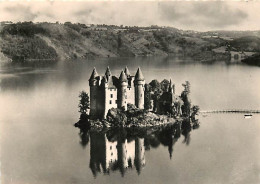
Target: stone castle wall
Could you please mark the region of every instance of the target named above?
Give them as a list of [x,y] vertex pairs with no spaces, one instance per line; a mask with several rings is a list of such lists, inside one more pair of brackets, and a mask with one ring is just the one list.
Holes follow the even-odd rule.
[[[144,85],[145,81],[143,79],[139,80],[139,79],[134,83],[134,76],[129,76],[131,75],[126,76],[126,75],[122,70],[121,76],[124,75],[121,79],[111,75],[109,68],[108,68],[105,75],[101,81],[102,77],[98,75],[95,69],[94,69],[90,79],[89,78],[90,92],[90,115],[94,118],[106,118],[107,113],[109,109],[114,108],[120,108],[124,107],[125,110],[127,110],[127,105],[128,103],[136,105],[138,108],[143,109],[144,107]],[[136,75],[140,76],[140,70],[139,68]]]

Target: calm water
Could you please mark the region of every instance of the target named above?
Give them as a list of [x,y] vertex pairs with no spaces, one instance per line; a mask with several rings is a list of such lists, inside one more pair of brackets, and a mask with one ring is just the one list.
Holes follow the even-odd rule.
[[[260,68],[237,64],[228,65],[224,63],[206,64],[196,64],[188,60],[184,62],[173,58],[139,58],[123,59],[103,59],[95,61],[59,63],[50,65],[34,65],[1,66],[0,73],[0,129],[1,153],[0,157],[1,167],[1,184],[12,183],[18,184],[73,183],[194,183],[202,184],[214,183],[245,183],[256,184],[260,183],[260,115],[255,115],[250,119],[244,119],[242,114],[211,114],[205,117],[199,117],[201,127],[177,138],[171,129],[164,130],[136,132],[137,134],[114,132],[90,132],[82,135],[73,125],[79,118],[78,107],[78,95],[81,90],[89,90],[88,81],[91,71],[95,65],[100,75],[104,73],[107,65],[109,65],[113,75],[117,75],[127,65],[130,71],[134,74],[139,65],[148,83],[155,78],[159,80],[170,79],[176,84],[176,92],[179,93],[183,90],[181,84],[187,80],[191,82],[192,103],[200,106],[201,110],[224,109],[260,109]],[[120,166],[123,162],[119,160],[126,151],[127,165],[133,167],[123,171]],[[112,163],[109,174],[105,172],[106,160]],[[110,145],[113,153],[111,156]]]

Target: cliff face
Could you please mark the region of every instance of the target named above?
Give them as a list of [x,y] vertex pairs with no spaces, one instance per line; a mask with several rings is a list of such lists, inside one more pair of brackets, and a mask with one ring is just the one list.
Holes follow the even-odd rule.
[[195,59],[200,60],[205,55],[204,52],[211,53],[212,48],[216,48],[226,44],[226,41],[221,39],[205,39],[198,33],[185,33],[180,30],[172,28],[155,28],[157,29],[147,28],[143,29],[135,27],[130,27],[122,29],[117,26],[110,26],[102,25],[101,28],[96,26],[88,26],[81,24],[75,24],[67,23],[63,24],[49,23],[39,23],[26,22],[22,23],[3,25],[0,28],[0,49],[2,58],[8,58],[15,62],[22,61],[28,61],[65,59],[82,58],[105,57],[123,57],[146,56],[157,56],[178,55],[194,57]]

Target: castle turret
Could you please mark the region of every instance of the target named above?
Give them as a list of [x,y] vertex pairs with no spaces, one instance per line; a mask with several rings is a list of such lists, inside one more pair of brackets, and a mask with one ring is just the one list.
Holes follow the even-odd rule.
[[131,75],[130,72],[127,66],[126,66],[124,71],[128,79]]
[[90,115],[92,116],[96,116],[97,114],[97,98],[98,92],[99,80],[98,78],[99,76],[96,70],[96,68],[94,68],[90,78],[89,80],[90,92]]
[[127,110],[127,87],[128,83],[127,81],[127,77],[124,72],[125,71],[122,71],[119,78],[119,82],[118,97],[117,95],[118,101],[118,108],[125,108],[123,109]]
[[108,86],[108,81],[109,77],[106,76],[107,72],[106,73],[102,80],[102,91],[103,97],[104,99],[102,103],[103,105],[104,110],[103,110],[102,114],[103,118],[106,118],[107,113],[109,109],[108,104],[109,95]]
[[111,76],[112,76],[111,72],[109,67],[107,67],[105,74],[105,75],[107,78],[107,79]]
[[135,103],[136,107],[138,107],[140,109],[144,109],[144,88],[145,82],[144,77],[142,73],[140,68],[139,67],[136,73],[134,82],[135,88]]

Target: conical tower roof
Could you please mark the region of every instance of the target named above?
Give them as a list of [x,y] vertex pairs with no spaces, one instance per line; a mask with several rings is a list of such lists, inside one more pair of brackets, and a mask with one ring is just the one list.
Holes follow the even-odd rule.
[[140,66],[137,71],[135,76],[135,80],[144,80],[144,77],[140,68]]
[[124,71],[127,77],[132,75],[130,73],[130,72],[127,66],[126,66]]
[[89,80],[95,79],[95,78],[99,76],[97,72],[95,66],[93,70],[93,71]]
[[127,78],[125,73],[123,72],[125,71],[122,71],[119,78],[120,82],[127,82]]
[[105,75],[102,79],[103,82],[107,83],[108,81],[107,77]]
[[109,65],[106,70],[105,75],[107,78],[112,75],[110,70]]

